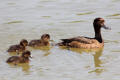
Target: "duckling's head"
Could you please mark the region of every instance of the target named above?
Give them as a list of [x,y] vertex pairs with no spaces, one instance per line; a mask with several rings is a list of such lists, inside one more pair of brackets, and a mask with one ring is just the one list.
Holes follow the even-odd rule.
[[50,39],[50,35],[48,34],[44,34],[41,36],[41,40],[45,41],[49,41]]
[[33,58],[31,56],[31,52],[27,50],[23,52],[22,57],[26,58],[30,58],[28,57]]
[[108,27],[106,27],[104,23],[105,23],[105,20],[104,19],[99,17],[100,18],[95,18],[93,23],[94,27],[94,29],[98,29],[102,28],[107,29],[111,29]]
[[26,39],[22,39],[20,42],[20,45],[25,46],[29,45],[28,44],[28,41]]

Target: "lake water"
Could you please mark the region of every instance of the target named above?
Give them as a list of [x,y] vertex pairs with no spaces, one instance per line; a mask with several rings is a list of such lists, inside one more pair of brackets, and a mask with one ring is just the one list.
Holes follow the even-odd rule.
[[[120,80],[120,24],[120,0],[1,0],[0,5],[0,80]],[[49,48],[36,49],[28,48],[31,52],[33,57],[30,62],[29,64],[21,64],[16,66],[7,64],[5,61],[12,55],[6,52],[10,45],[17,44],[18,44],[20,40],[24,38],[28,40],[29,41],[33,39],[39,39],[41,35],[45,33],[49,33],[51,35],[51,39],[55,43],[60,42],[61,37],[62,38],[66,38],[83,35],[84,36],[94,37],[94,32],[92,23],[95,17],[101,17],[105,19],[106,21],[106,25],[112,28],[113,29],[108,31],[103,29],[102,30],[102,37],[104,38],[105,44],[104,48],[103,49],[95,50],[89,50],[73,49],[69,50],[55,46],[51,46],[50,50]]]

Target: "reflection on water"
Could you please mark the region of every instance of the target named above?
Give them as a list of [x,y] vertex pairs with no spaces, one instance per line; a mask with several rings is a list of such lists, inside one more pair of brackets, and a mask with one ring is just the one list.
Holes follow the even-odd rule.
[[78,16],[83,15],[87,15],[95,13],[96,12],[88,12],[84,13],[79,13],[77,14]]
[[100,56],[102,56],[103,49],[104,48],[100,49],[94,53],[96,54],[92,55],[94,56],[94,62],[96,69],[94,70],[96,73],[100,73],[104,71],[102,70],[105,70],[100,68],[102,63],[100,59]]
[[8,3],[8,5],[15,5],[15,3]]
[[114,2],[119,2],[120,0],[111,0]]
[[111,17],[108,19],[120,19],[120,17]]
[[22,72],[23,71],[28,74],[31,72],[28,70],[30,70],[30,66],[29,63],[15,64],[17,65],[9,63],[9,65],[13,68],[22,68]]
[[40,47],[29,47],[29,49],[30,51],[35,50],[40,50],[45,52],[43,56],[47,56],[51,54],[50,51],[51,48],[52,50],[52,46],[44,46]]
[[115,41],[109,40],[105,40],[104,44],[105,43],[110,43],[108,42],[113,43],[119,44],[118,43],[120,42],[117,40],[113,40]]
[[120,52],[120,50],[112,50],[112,52]]
[[47,56],[51,54],[48,50],[44,55],[45,56]]
[[41,16],[44,18],[50,18],[52,16]]
[[63,46],[59,48],[64,49],[70,50],[74,52],[76,52],[82,54],[83,52],[90,53],[90,54],[93,53],[92,55],[94,59],[94,64],[95,70],[89,72],[89,73],[94,72],[98,73],[99,74],[103,72],[105,70],[100,68],[103,66],[101,66],[102,62],[101,62],[100,58],[102,55],[103,49],[105,48],[101,48],[91,49],[86,49],[72,48],[67,48],[64,46]]
[[107,16],[109,17],[111,17],[114,16],[112,17],[116,16],[120,16],[120,14],[116,13],[117,14],[109,15]]
[[80,21],[76,21],[64,22],[60,22],[63,23],[76,23],[87,22],[83,20],[78,20]]
[[6,24],[11,24],[18,23],[22,23],[24,21],[13,21],[5,23]]
[[23,63],[25,64],[17,65],[23,69],[21,70],[27,73],[31,72],[29,71],[30,69],[30,65],[27,63]]
[[32,51],[33,50],[37,50],[48,51],[53,47],[49,46],[43,46],[41,47],[28,47],[28,49]]
[[120,14],[119,13],[115,13],[117,14],[114,14],[106,16],[107,18],[112,19],[120,19]]

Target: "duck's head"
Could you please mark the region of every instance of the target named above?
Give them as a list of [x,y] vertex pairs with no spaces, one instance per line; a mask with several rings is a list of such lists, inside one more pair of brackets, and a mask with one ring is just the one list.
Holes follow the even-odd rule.
[[41,36],[41,40],[45,41],[49,41],[50,39],[50,35],[48,34],[44,34]]
[[108,27],[106,27],[105,23],[104,25],[105,21],[104,19],[99,17],[100,18],[95,18],[93,23],[95,31],[97,29],[98,31],[101,27],[102,28],[110,30],[110,28]]
[[30,58],[28,57],[32,58],[31,53],[31,52],[27,50],[22,53],[22,57],[26,58]]
[[26,39],[22,39],[20,42],[20,45],[25,46],[29,45],[28,44],[28,41]]

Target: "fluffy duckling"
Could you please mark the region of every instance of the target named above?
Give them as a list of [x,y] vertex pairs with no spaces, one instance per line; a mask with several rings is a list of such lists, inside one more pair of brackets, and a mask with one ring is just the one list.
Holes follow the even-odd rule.
[[49,45],[50,35],[48,34],[43,34],[41,37],[41,39],[35,40],[31,40],[28,45],[28,46],[35,47],[48,46]]
[[26,39],[22,39],[20,42],[20,44],[10,46],[8,50],[6,51],[9,52],[20,52],[24,51],[26,46],[28,45],[28,41]]
[[21,56],[13,56],[7,59],[9,60],[5,61],[8,63],[18,64],[19,63],[28,63],[29,62],[29,58],[31,58],[31,52],[29,51],[24,51]]
[[104,23],[105,23],[105,20],[102,18],[95,18],[93,24],[95,33],[95,37],[93,38],[86,37],[82,36],[75,37],[66,39],[62,39],[61,38],[62,42],[57,44],[60,46],[65,46],[75,48],[80,48],[89,49],[96,48],[100,48],[104,46],[104,42],[101,35],[101,28],[107,29],[111,29],[107,27],[106,27]]

